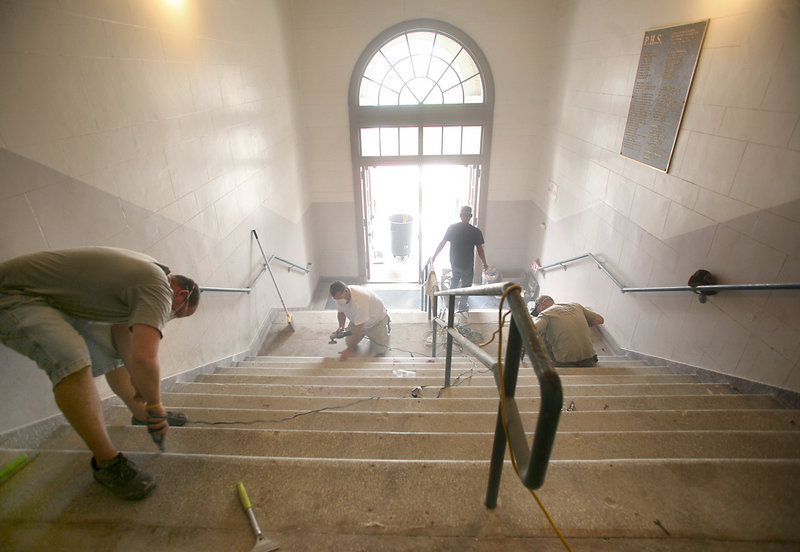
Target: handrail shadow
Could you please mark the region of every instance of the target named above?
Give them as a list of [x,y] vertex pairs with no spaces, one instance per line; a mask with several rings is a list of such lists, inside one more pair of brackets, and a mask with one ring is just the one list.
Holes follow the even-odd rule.
[[[506,429],[511,450],[515,459],[520,479],[527,489],[537,489],[543,485],[557,429],[563,402],[563,393],[560,378],[552,366],[524,302],[518,285],[510,281],[486,285],[437,291],[432,294],[433,324],[434,333],[432,355],[436,357],[437,326],[446,327],[448,336],[445,369],[445,388],[450,385],[453,341],[455,341],[493,372],[500,398],[485,505],[490,508],[496,507],[506,445]],[[454,328],[455,302],[457,296],[505,296],[508,301],[511,317],[503,367],[499,365],[496,359],[464,337]],[[531,448],[529,449],[526,435],[515,398],[516,387],[523,346],[529,355],[540,386],[540,401],[539,414]],[[438,299],[441,295],[448,297],[447,322],[436,316]]]

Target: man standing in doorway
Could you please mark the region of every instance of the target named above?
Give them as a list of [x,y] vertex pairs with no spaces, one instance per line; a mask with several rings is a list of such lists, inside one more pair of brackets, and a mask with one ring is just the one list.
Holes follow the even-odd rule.
[[[481,230],[471,224],[472,209],[469,205],[461,206],[460,215],[461,222],[450,225],[432,257],[433,262],[449,240],[450,246],[451,280],[450,285],[452,289],[472,286],[474,277],[474,252],[476,248],[483,265],[484,270],[488,269],[483,246],[484,240]],[[468,311],[468,301],[466,296],[460,296],[459,301],[458,312]]]

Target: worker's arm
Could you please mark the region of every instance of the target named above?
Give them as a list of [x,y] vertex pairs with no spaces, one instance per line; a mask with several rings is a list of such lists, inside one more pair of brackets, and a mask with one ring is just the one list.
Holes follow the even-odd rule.
[[483,268],[484,270],[488,269],[488,265],[486,259],[484,249],[482,245],[477,245],[476,248],[478,254],[483,264]]
[[443,239],[439,244],[436,249],[435,252],[432,257],[432,262],[436,257],[441,251],[444,247],[447,242],[447,239]]
[[599,325],[604,323],[604,320],[602,316],[582,306],[584,313],[585,317],[589,326],[591,327]]
[[338,327],[337,331],[341,331],[344,330],[346,321],[346,317],[345,313],[340,311],[337,315],[338,321]]
[[158,354],[162,334],[156,328],[142,324],[134,324],[130,329],[124,324],[116,324],[111,327],[115,346],[129,372],[133,387],[146,405],[157,405],[147,409],[148,417],[161,418],[160,422],[149,423],[150,428],[160,434],[164,434],[167,429],[166,412],[161,404],[160,387],[160,366]]

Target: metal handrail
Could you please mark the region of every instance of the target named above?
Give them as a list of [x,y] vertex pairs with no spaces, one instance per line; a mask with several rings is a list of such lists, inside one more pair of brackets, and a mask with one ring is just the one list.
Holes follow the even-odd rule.
[[706,295],[726,290],[767,290],[800,289],[800,282],[774,283],[734,284],[724,284],[689,286],[630,287],[623,286],[599,260],[591,252],[582,255],[537,268],[536,271],[545,271],[559,266],[566,270],[568,264],[586,258],[590,258],[612,281],[618,287],[622,293],[643,292],[688,291],[701,294],[700,301],[705,302]]
[[259,272],[248,287],[241,288],[227,287],[199,286],[200,292],[222,292],[249,293],[254,289],[256,283],[267,270],[266,264],[264,264]]
[[[258,238],[258,234],[254,229],[249,232],[255,238],[262,255],[265,261],[260,270],[249,286],[242,288],[207,286],[199,286],[200,291],[212,291],[226,293],[249,293],[255,289],[256,283],[264,274],[268,269],[271,275],[273,271],[268,268],[273,260],[280,261],[285,264],[289,265],[289,270],[296,268],[308,274],[311,270],[310,263],[304,267],[276,255],[271,255],[268,261],[264,254],[264,250],[261,247],[261,243]],[[278,286],[276,282],[275,286],[276,290]],[[278,290],[278,296],[280,296],[280,290]],[[272,281],[275,282],[274,276]],[[280,301],[283,302],[283,297]],[[283,308],[286,309],[286,304]]]
[[[563,392],[559,376],[552,366],[526,307],[518,286],[513,281],[479,286],[436,291],[433,295],[433,308],[436,313],[437,297],[446,295],[449,299],[447,329],[447,351],[445,373],[445,387],[450,386],[450,377],[453,341],[457,341],[466,351],[479,360],[493,372],[499,394],[503,392],[498,412],[485,505],[491,509],[496,506],[507,441],[503,421],[504,412],[510,444],[519,472],[520,481],[529,489],[537,489],[543,484],[557,429],[563,401]],[[511,313],[511,318],[501,383],[499,366],[496,359],[461,335],[454,327],[455,305],[456,296],[506,296]],[[526,435],[515,399],[516,385],[523,346],[531,359],[540,389],[540,409],[532,446],[529,450]],[[436,327],[446,322],[434,315],[433,357],[435,355]]]
[[[307,274],[311,271],[311,263],[309,263],[304,267],[273,254],[269,257],[268,264],[271,264],[273,260],[280,261],[287,265],[289,272],[293,268],[303,271]],[[252,231],[255,233],[255,230]]]

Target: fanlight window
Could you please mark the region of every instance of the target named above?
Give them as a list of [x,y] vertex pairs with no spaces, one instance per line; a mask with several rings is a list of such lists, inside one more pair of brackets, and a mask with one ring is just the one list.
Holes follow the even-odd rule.
[[362,75],[359,91],[359,106],[389,106],[435,104],[467,104],[484,102],[484,83],[477,65],[470,54],[457,42],[445,35],[435,31],[412,31],[399,36],[386,43],[369,61]]

